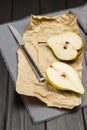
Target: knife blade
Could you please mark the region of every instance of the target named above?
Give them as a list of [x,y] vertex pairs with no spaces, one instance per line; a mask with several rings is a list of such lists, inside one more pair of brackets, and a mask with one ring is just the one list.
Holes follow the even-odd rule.
[[15,27],[10,24],[9,23],[8,27],[10,30],[12,34],[17,42],[19,46],[23,52],[28,61],[36,75],[40,82],[46,81],[45,80],[45,79],[37,66],[31,56],[27,50],[24,46],[25,43],[23,39],[19,33],[16,29]]

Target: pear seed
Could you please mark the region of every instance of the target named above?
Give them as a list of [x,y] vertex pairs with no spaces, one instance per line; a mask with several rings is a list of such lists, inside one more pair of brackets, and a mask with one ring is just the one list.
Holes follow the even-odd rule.
[[60,75],[65,78],[66,76],[66,74],[64,73]]
[[69,44],[71,44],[67,41],[64,43]]
[[62,47],[65,49],[67,49],[67,46]]

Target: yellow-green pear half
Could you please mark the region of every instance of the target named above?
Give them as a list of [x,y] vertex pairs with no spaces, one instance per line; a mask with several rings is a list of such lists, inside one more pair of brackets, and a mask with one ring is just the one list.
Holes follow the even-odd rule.
[[69,90],[82,94],[84,93],[84,88],[78,75],[77,71],[69,65],[65,63],[61,62],[54,62],[51,66],[47,68],[46,73],[48,82],[52,85],[52,87],[62,90]]
[[81,53],[83,49],[83,47],[84,45],[82,40],[80,36],[73,32],[67,32],[60,34],[56,36],[49,38],[47,42],[48,46],[52,49],[56,57],[62,60],[66,61],[75,60]]

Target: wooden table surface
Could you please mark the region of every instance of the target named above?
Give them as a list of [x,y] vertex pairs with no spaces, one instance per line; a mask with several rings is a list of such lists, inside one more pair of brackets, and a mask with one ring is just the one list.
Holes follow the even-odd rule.
[[37,124],[33,124],[33,123],[29,115],[29,114],[26,109],[20,96],[15,91],[15,87],[13,82],[11,76],[8,71],[5,63],[2,57],[2,52],[0,55],[0,89],[0,130],[87,130],[87,109],[86,107],[82,108],[80,108],[70,113],[60,117],[54,119],[49,121],[46,121],[42,123]]
[[40,14],[47,13],[60,10],[67,9],[73,7],[81,6],[82,5],[86,3],[87,1],[87,0],[54,0],[56,1],[52,0],[0,0],[0,24],[3,23],[7,23],[5,22],[16,20],[27,16],[33,14],[38,14],[38,15]]
[[[3,61],[2,56],[0,56],[0,75],[1,73],[0,80],[0,130],[87,130],[87,108],[80,109],[70,114],[68,114],[64,116],[62,116],[53,120],[38,124],[33,124],[31,118],[29,116],[28,112],[27,112],[23,103],[20,97],[14,90],[14,86],[9,74],[7,70],[4,62]],[[13,102],[13,104],[10,103]]]
[[37,124],[33,124],[31,118],[30,118],[28,113],[20,97],[15,91],[15,87],[8,72],[5,64],[1,55],[0,56],[0,75],[1,73],[0,80],[0,130],[86,130],[87,128],[87,108],[83,108],[73,112],[64,116],[62,116],[53,120],[42,123]]

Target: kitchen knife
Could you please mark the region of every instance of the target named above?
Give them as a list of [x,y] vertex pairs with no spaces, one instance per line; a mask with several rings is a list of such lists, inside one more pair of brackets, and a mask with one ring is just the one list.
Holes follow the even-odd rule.
[[19,46],[23,52],[27,59],[32,68],[39,80],[41,82],[45,81],[45,79],[40,71],[35,63],[27,50],[24,46],[25,42],[24,44],[24,41],[19,33],[14,27],[15,26],[9,25],[8,26],[12,34],[16,40]]

